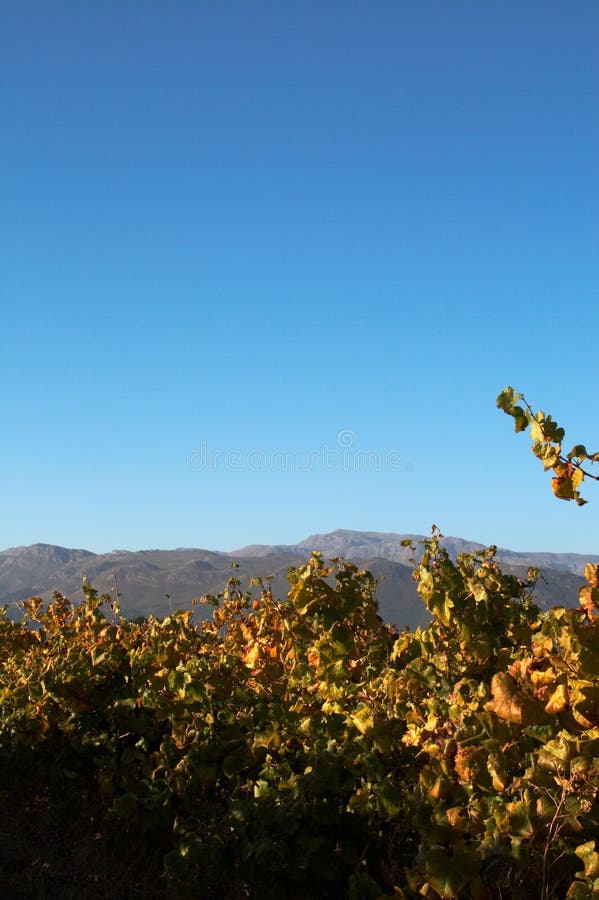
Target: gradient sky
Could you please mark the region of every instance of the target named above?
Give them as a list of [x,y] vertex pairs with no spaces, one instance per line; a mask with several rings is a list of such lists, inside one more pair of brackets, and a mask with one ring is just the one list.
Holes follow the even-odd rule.
[[520,550],[598,552],[599,485],[588,483],[585,508],[556,500],[528,441],[494,405],[498,391],[510,383],[566,427],[566,442],[598,450],[599,6],[594,2],[373,2],[201,2],[21,0],[3,4],[0,42],[2,315],[0,371],[3,413],[1,548],[40,541],[95,550],[190,546],[230,550],[251,542],[290,543],[337,528],[428,533],[433,522],[449,534]]

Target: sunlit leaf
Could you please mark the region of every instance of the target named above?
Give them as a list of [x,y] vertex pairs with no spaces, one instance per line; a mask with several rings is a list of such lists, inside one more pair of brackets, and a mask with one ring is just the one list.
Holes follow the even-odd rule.
[[484,707],[505,721],[520,725],[529,725],[537,723],[543,719],[536,704],[519,689],[517,684],[511,676],[503,672],[499,672],[493,676],[491,685],[492,699]]
[[575,852],[578,857],[583,861],[584,867],[584,873],[587,878],[597,878],[599,875],[599,854],[595,849],[595,840],[591,840],[576,847]]
[[559,684],[544,707],[547,713],[553,714],[562,712],[564,708],[568,705],[568,694],[566,684]]

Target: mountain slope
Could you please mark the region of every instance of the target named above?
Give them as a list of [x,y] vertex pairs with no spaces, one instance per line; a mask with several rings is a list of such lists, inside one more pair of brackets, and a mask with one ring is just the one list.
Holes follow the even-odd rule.
[[[328,557],[342,556],[349,559],[384,558],[410,566],[412,549],[402,546],[402,541],[411,540],[419,551],[418,542],[424,539],[423,535],[404,533],[386,533],[340,529],[327,534],[314,534],[295,545],[276,545],[277,552],[299,553],[309,557],[311,550],[318,550]],[[570,553],[520,552],[499,548],[497,552],[498,562],[523,567],[533,566],[542,569],[552,569],[581,575],[587,562],[599,562],[599,555],[589,555]],[[460,552],[471,553],[484,549],[486,545],[457,537],[443,536],[442,543],[453,559]],[[234,552],[244,556],[264,556],[276,548],[266,545],[251,545]]]
[[[240,578],[245,589],[252,577],[270,576],[274,595],[283,599],[288,592],[287,572],[289,567],[301,565],[313,550],[320,550],[326,558],[341,556],[371,570],[380,581],[377,591],[382,617],[400,626],[426,624],[428,615],[418,595],[412,578],[411,549],[401,546],[402,539],[411,538],[419,554],[418,535],[339,530],[329,534],[313,535],[295,545],[252,545],[231,553],[190,548],[172,550],[116,551],[106,554],[42,544],[13,548],[0,552],[0,602],[12,605],[33,595],[49,599],[55,589],[76,601],[82,598],[81,584],[84,577],[101,593],[120,594],[122,612],[127,616],[164,615],[174,608],[188,607],[193,597],[220,591],[232,573]],[[599,562],[599,557],[573,554],[523,553],[501,550],[497,558],[504,569],[525,578],[528,566],[537,566],[542,572],[534,597],[543,608],[559,604],[574,605],[583,580],[580,574],[587,561]],[[443,538],[450,555],[482,549],[483,545],[457,538]],[[199,606],[199,617],[208,615],[210,608]]]

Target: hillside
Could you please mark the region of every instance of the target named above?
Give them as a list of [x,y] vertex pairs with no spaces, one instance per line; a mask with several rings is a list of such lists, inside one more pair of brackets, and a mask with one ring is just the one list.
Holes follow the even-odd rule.
[[[402,541],[409,536],[417,545],[418,535],[339,530],[328,534],[315,534],[294,545],[251,545],[230,553],[190,548],[167,550],[114,551],[104,554],[43,544],[11,548],[0,553],[0,603],[14,604],[32,595],[49,599],[55,589],[75,600],[82,598],[81,586],[84,576],[101,593],[120,594],[123,613],[131,617],[150,614],[161,616],[176,608],[187,607],[192,598],[221,590],[232,571],[231,563],[238,562],[236,573],[246,585],[253,576],[270,576],[273,593],[281,598],[287,594],[287,568],[299,565],[316,549],[328,557],[342,556],[372,571],[380,581],[377,593],[383,618],[400,626],[424,624],[428,616],[417,594],[411,574],[411,549],[402,546]],[[581,575],[586,561],[599,562],[599,556],[585,556],[577,554],[521,553],[501,549],[497,555],[503,570],[525,577],[528,566],[536,566],[541,572],[535,596],[542,608],[559,605],[576,605],[578,589],[583,582]],[[482,549],[483,545],[449,536],[443,541],[451,556]]]

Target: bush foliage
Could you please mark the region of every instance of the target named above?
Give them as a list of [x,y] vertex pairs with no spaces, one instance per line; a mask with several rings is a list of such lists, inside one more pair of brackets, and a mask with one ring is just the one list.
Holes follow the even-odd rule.
[[[286,898],[474,897],[479,898],[591,898],[599,895],[599,641],[596,611],[599,606],[599,567],[588,565],[578,608],[540,612],[531,599],[535,573],[526,582],[500,571],[493,549],[450,560],[435,529],[413,571],[420,595],[433,617],[427,628],[400,632],[378,616],[373,575],[339,559],[325,562],[319,553],[289,575],[290,591],[284,603],[272,597],[265,580],[253,594],[232,577],[221,595],[203,599],[214,607],[210,621],[195,624],[192,607],[161,620],[129,621],[120,616],[118,606],[86,585],[86,600],[76,606],[58,593],[47,607],[34,598],[25,603],[22,622],[0,619],[0,763],[20,789],[34,773],[57,786],[94,796],[100,812],[102,837],[126,855],[159,859],[155,888],[168,896]],[[3,804],[16,801],[5,785]]]

